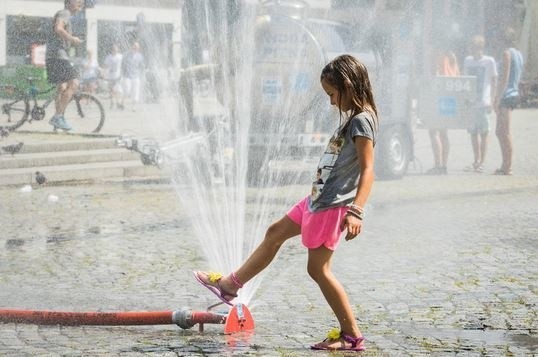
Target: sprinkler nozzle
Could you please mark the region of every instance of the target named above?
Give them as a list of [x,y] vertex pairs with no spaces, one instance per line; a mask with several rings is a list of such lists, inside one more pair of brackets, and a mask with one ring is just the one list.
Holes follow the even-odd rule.
[[189,329],[198,323],[202,327],[204,323],[219,324],[224,324],[226,321],[226,314],[216,313],[208,311],[193,311],[187,308],[183,308],[180,310],[174,311],[172,315],[172,322],[176,324],[183,329]]
[[174,311],[172,315],[172,322],[176,324],[183,329],[189,329],[198,323],[200,332],[203,332],[203,326],[205,323],[216,324],[224,324],[224,333],[227,334],[250,331],[254,329],[254,322],[251,314],[246,305],[239,303],[232,308],[228,314],[216,313],[209,311],[192,311],[187,308],[183,308],[180,310]]
[[148,138],[143,139],[139,139],[133,138],[131,135],[125,134],[116,139],[116,146],[125,148],[132,151],[139,153],[141,161],[145,165],[161,166],[163,162],[163,156],[160,149],[158,142],[156,140]]

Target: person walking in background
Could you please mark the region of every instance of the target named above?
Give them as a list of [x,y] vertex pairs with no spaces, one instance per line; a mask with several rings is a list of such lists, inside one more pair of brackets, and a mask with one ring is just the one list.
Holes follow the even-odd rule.
[[[122,67],[123,98],[129,98],[131,102],[131,111],[136,111],[136,105],[140,104],[141,87],[141,80],[145,65],[143,56],[140,52],[140,48],[139,43],[135,41],[132,45],[131,48],[124,57]],[[122,101],[122,107],[124,104],[122,99]]]
[[303,244],[308,250],[308,273],[317,284],[338,320],[341,328],[332,330],[324,341],[312,346],[312,349],[361,351],[365,349],[363,336],[359,329],[346,293],[343,287],[333,274],[331,268],[333,254],[340,241],[342,231],[347,230],[346,241],[351,240],[361,233],[364,214],[363,208],[369,196],[374,180],[374,150],[378,129],[377,109],[373,97],[371,85],[366,67],[355,58],[349,55],[343,55],[336,58],[324,67],[321,73],[321,85],[329,97],[331,105],[335,105],[340,110],[340,125],[336,130],[319,162],[316,172],[321,169],[320,177],[312,184],[312,192],[290,209],[286,215],[269,227],[264,239],[261,243],[239,269],[227,276],[217,273],[195,272],[195,279],[229,305],[237,295],[237,291],[269,265],[284,242],[293,237],[301,235]]
[[490,118],[489,117],[492,112],[493,98],[495,98],[495,94],[497,75],[496,63],[493,57],[484,55],[485,40],[483,36],[477,35],[472,38],[470,45],[471,55],[465,58],[464,65],[464,75],[476,76],[477,96],[477,100],[474,117],[470,119],[470,124],[468,129],[471,139],[474,157],[474,161],[467,170],[478,172],[482,172],[487,150]]
[[161,53],[164,53],[159,50],[159,37],[156,31],[146,22],[144,12],[139,12],[136,17],[136,28],[138,41],[139,41],[146,68],[144,82],[144,94],[143,96],[146,103],[159,103],[160,99],[161,84],[159,81],[159,69],[163,66]]
[[47,42],[46,57],[46,69],[49,82],[57,86],[55,101],[55,113],[48,123],[56,129],[61,129],[67,131],[73,129],[67,122],[64,116],[65,109],[78,87],[78,72],[71,61],[69,54],[70,46],[77,46],[81,44],[81,39],[72,35],[71,17],[81,10],[82,5],[81,0],[64,0],[64,9],[57,12],[53,19],[53,31]]
[[105,59],[104,65],[105,69],[105,78],[108,82],[109,87],[110,103],[111,110],[115,104],[118,109],[123,109],[123,105],[121,104],[123,92],[122,91],[121,84],[122,66],[123,56],[119,49],[118,45],[114,44],[111,49],[111,52]]
[[512,28],[507,28],[504,34],[504,44],[506,47],[503,53],[502,66],[497,94],[494,104],[494,107],[497,114],[496,133],[500,146],[502,157],[502,162],[500,167],[493,173],[499,175],[512,175],[512,162],[513,150],[511,134],[511,115],[513,110],[519,103],[519,84],[523,68],[523,58],[521,52],[515,48],[516,37],[515,32]]
[[[445,128],[441,129],[430,129],[429,134],[431,143],[435,166],[427,171],[426,174],[433,175],[447,175],[447,163],[449,154],[450,146],[448,135],[448,129]],[[451,51],[445,51],[440,58],[437,64],[436,74],[439,76],[459,76],[460,74],[458,63],[455,53]]]
[[90,93],[94,93],[97,88],[98,84],[99,72],[99,66],[97,61],[93,55],[92,51],[88,49],[86,53],[86,58],[82,61],[81,66],[82,70],[81,79],[81,87],[82,91]]

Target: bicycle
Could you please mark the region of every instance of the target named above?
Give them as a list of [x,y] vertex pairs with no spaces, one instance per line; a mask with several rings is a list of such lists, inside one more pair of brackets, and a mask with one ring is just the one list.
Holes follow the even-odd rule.
[[[55,101],[55,91],[56,87],[52,86],[44,90],[40,91],[35,84],[38,78],[30,77],[26,77],[29,87],[25,90],[21,90],[13,85],[0,85],[0,132],[5,133],[13,132],[20,127],[26,122],[38,121],[43,120],[46,116],[46,108]],[[76,133],[84,134],[97,133],[101,130],[105,120],[105,114],[103,106],[99,100],[94,96],[85,92],[77,91],[73,96],[66,108],[64,116],[73,124]],[[39,102],[43,96],[48,97],[40,106]],[[54,127],[54,131],[58,130]]]

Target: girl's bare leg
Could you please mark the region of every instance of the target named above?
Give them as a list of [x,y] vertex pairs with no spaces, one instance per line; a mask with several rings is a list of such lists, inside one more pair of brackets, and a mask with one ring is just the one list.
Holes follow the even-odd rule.
[[480,151],[479,134],[471,134],[471,141],[473,150],[474,160],[474,164],[477,165],[480,163],[480,158],[481,156]]
[[510,130],[511,118],[511,110],[508,108],[501,108],[498,117],[497,116],[496,134],[498,138],[501,150],[502,158],[502,164],[500,169],[505,172],[510,172],[512,164],[512,154],[513,150]]
[[430,129],[429,132],[430,139],[432,148],[432,151],[434,159],[434,163],[435,167],[440,167],[441,165],[442,150],[442,146],[439,135],[439,130],[434,129]]
[[480,134],[480,159],[479,163],[481,167],[484,164],[487,150],[488,142],[488,133],[482,133],[484,134]]
[[441,161],[440,166],[446,168],[447,166],[448,157],[449,155],[450,145],[448,137],[448,131],[447,129],[446,129],[439,130],[440,147],[441,151],[440,157]]
[[[320,288],[325,298],[338,319],[341,330],[344,334],[354,337],[361,337],[362,335],[359,329],[346,293],[343,287],[333,274],[331,270],[331,259],[334,252],[322,246],[316,249],[310,249],[308,259],[308,273]],[[340,341],[334,341],[335,347],[340,347]]]
[[[266,232],[264,239],[260,244],[235,273],[238,280],[243,284],[249,281],[269,265],[284,242],[288,239],[300,234],[300,226],[294,222],[289,217],[285,216],[271,225]],[[218,284],[226,293],[235,294],[239,288],[232,280],[230,276],[225,276],[220,279]],[[205,282],[211,285],[217,285],[212,283],[207,279],[200,276]]]

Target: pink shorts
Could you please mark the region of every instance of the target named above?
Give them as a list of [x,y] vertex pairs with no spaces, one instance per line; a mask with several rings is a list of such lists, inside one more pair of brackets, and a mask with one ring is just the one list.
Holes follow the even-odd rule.
[[345,206],[332,208],[318,212],[309,212],[308,205],[309,195],[300,201],[287,212],[287,216],[294,222],[301,226],[302,244],[309,249],[313,249],[321,247],[322,245],[331,250],[335,250],[340,240],[342,232],[340,227],[348,208]]

